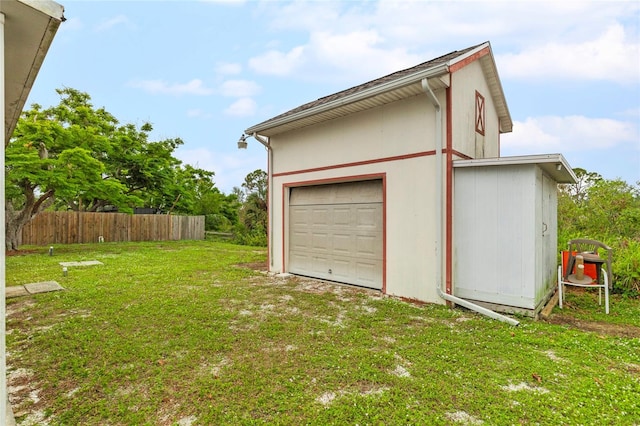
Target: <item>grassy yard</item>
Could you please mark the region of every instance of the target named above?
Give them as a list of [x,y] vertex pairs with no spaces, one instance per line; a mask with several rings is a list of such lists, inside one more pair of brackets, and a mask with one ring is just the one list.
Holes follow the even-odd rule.
[[[366,290],[298,278],[284,280],[257,271],[267,257],[263,249],[202,241],[58,246],[50,257],[47,248],[26,247],[24,255],[7,257],[7,286],[55,279],[67,290],[7,300],[7,354],[9,394],[18,424],[86,425],[351,424],[509,425],[520,424],[640,425],[640,301],[612,296],[610,316],[604,315],[593,295],[569,289],[564,311],[554,310],[549,322],[523,319],[518,328],[468,312],[437,305],[413,305]],[[105,265],[70,268],[65,278],[58,261],[100,260]]]

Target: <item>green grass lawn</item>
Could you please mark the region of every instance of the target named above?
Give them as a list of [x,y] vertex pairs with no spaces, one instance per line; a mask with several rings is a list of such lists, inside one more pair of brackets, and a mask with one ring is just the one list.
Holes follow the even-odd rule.
[[[367,290],[297,278],[284,280],[254,270],[267,256],[263,249],[200,241],[55,246],[54,256],[48,256],[48,247],[25,247],[25,255],[6,257],[7,285],[56,280],[67,290],[7,300],[7,362],[10,399],[19,424],[84,425],[353,424],[505,425],[532,424],[639,425],[640,419],[640,301],[612,295],[610,316],[605,315],[592,294],[569,289],[564,310],[555,309],[549,322],[522,318],[518,328],[470,312],[438,305],[413,305]],[[70,268],[65,278],[58,261],[100,260],[105,265]]]

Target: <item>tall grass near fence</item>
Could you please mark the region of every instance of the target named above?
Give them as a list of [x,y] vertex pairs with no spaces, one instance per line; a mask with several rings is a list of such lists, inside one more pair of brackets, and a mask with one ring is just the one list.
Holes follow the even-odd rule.
[[30,245],[61,244],[88,243],[101,241],[108,242],[188,240],[197,240],[204,239],[204,216],[155,215],[151,214],[132,215],[121,213],[60,212],[59,212],[42,212],[25,225],[22,231],[22,239],[21,244]]

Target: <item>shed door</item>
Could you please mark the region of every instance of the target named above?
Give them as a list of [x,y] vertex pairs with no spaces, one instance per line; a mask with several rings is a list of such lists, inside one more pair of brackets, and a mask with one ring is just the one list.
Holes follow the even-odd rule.
[[382,182],[378,180],[292,188],[290,195],[289,228],[289,272],[297,274],[378,289],[382,288],[383,227],[382,220],[383,205]]

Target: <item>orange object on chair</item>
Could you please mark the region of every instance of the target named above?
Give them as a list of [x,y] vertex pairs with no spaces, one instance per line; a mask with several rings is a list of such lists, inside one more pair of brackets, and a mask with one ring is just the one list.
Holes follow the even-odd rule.
[[[597,278],[597,265],[593,264],[585,263],[584,266],[584,273],[595,281]],[[567,266],[569,254],[567,250],[562,250],[562,264]],[[569,274],[576,274],[575,265],[573,269]],[[575,256],[578,253],[574,251],[571,253]]]

